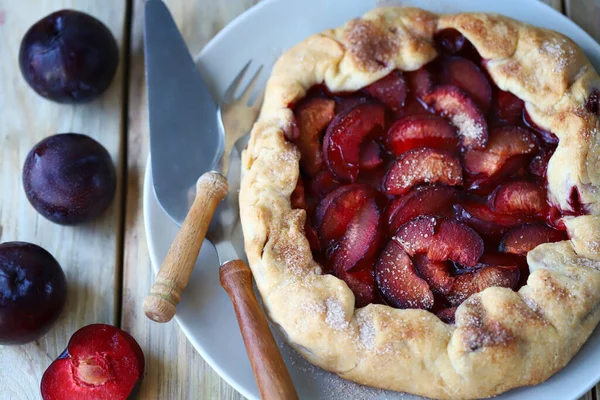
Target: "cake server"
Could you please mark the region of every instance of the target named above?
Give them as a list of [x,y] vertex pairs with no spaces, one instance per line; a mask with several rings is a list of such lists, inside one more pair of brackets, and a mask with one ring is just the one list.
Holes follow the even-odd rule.
[[[221,266],[219,270],[221,284],[231,299],[262,399],[298,400],[293,383],[252,288],[252,275],[250,269],[238,256],[244,252],[241,243],[232,243],[234,231],[240,228],[238,194],[241,177],[241,155],[250,129],[258,114],[262,100],[262,94],[250,104],[252,89],[260,73],[260,67],[238,98],[234,95],[250,64],[246,64],[226,92],[218,112],[179,32],[166,6],[159,0],[147,0],[145,8],[145,41],[152,166],[155,194],[162,207],[181,227],[157,275],[156,281],[144,303],[145,314],[154,321],[167,323],[174,315],[182,294],[187,284],[205,236],[215,245]],[[194,181],[201,174],[194,187]]]

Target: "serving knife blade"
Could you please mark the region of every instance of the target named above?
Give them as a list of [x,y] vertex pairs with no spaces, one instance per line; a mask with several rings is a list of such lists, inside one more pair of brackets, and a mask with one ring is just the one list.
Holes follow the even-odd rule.
[[161,0],[147,0],[145,6],[145,27],[144,32],[147,92],[149,116],[151,161],[154,190],[157,199],[162,208],[178,225],[182,224],[194,199],[195,185],[198,177],[215,166],[223,152],[224,140],[218,124],[217,108],[206,84],[202,78],[178,29],[168,9]]

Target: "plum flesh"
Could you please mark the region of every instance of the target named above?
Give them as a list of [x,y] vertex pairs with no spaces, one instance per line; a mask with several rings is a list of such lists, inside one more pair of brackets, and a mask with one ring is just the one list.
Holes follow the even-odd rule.
[[61,313],[65,305],[67,289],[66,279],[64,273],[56,259],[49,252],[38,246],[30,243],[20,242],[9,242],[0,244],[0,344],[22,344],[35,340],[43,335],[50,329]]
[[130,398],[135,392],[143,376],[145,365],[144,355],[140,347],[133,337],[126,332],[116,327],[104,324],[93,324],[84,327],[74,333],[69,342],[67,348],[46,370],[41,381],[41,395],[44,400],[88,399],[92,400],[124,400]]
[[19,63],[22,74],[30,86],[41,96],[60,103],[80,103],[94,100],[107,89],[114,77],[117,69],[119,58],[118,46],[114,37],[106,26],[95,18],[87,14],[72,10],[61,10],[47,16],[36,23],[30,28],[22,39],[19,55]]

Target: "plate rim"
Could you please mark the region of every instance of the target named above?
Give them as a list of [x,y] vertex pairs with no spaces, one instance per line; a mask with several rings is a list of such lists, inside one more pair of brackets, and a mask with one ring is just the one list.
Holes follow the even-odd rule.
[[[145,166],[142,194],[143,199],[142,203],[143,211],[144,230],[153,273],[157,273],[161,263],[158,259],[158,254],[152,241],[150,232],[151,216],[149,210],[149,204],[155,192],[152,190],[151,157],[149,150]],[[176,314],[174,319],[194,348],[208,365],[223,379],[239,393],[248,399],[259,400],[256,396],[243,386],[215,361],[199,343],[190,329],[187,323]],[[193,57],[196,64],[201,63],[203,58],[217,46],[222,37],[226,35],[240,23],[250,18],[257,12],[266,7],[289,0],[263,0],[244,11],[229,22],[207,42],[200,52]],[[600,44],[587,32],[570,18],[544,2],[540,0],[526,0],[545,8],[556,17],[562,20],[594,43],[600,57]],[[587,393],[597,385],[600,380],[572,393],[578,393],[571,398],[576,400]],[[579,353],[580,349],[563,368],[552,375],[549,379],[553,377],[558,373],[568,367],[574,357]],[[582,347],[589,341],[596,332],[600,330],[600,323],[592,332]],[[590,55],[586,53],[586,57],[591,61]]]

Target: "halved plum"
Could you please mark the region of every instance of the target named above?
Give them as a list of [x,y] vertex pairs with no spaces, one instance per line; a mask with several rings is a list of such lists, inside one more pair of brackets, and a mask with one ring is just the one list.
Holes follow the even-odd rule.
[[457,219],[465,223],[487,237],[496,237],[502,234],[511,228],[531,220],[530,218],[511,215],[498,214],[493,211],[485,204],[474,201],[467,200],[458,205],[454,206]]
[[488,140],[488,130],[487,123],[480,109],[472,98],[457,87],[452,85],[440,85],[431,91],[425,98],[425,102],[438,114],[448,119],[458,130],[462,145],[470,149],[479,149],[484,148]]
[[454,279],[451,273],[452,266],[450,262],[446,261],[439,261],[437,262],[430,260],[425,256],[417,253],[413,258],[413,263],[418,275],[426,281],[434,294],[440,294],[445,295],[449,293],[453,285]]
[[377,168],[383,164],[382,152],[379,144],[375,141],[371,141],[363,145],[360,151],[360,160],[359,165],[361,170],[365,170],[369,171]]
[[378,134],[383,130],[385,122],[385,110],[382,105],[371,103],[360,104],[336,116],[329,125],[323,141],[323,151],[325,156],[325,160],[332,173],[339,178],[350,181],[355,181],[358,175],[360,158],[360,146],[367,137]]
[[532,250],[539,245],[545,243],[557,242],[568,239],[567,235],[562,231],[555,230],[543,224],[527,224],[508,231],[501,239],[499,247],[499,251],[506,253],[526,256],[528,252]]
[[490,266],[475,271],[457,275],[452,288],[446,297],[447,301],[453,306],[458,306],[469,297],[490,287],[504,287],[514,289],[519,282],[520,272],[518,266]]
[[386,213],[388,226],[388,233],[391,235],[395,234],[399,227],[410,220],[421,215],[428,215],[442,217],[449,217],[452,215],[453,205],[458,201],[458,192],[455,188],[443,185],[432,185],[430,186],[420,186],[413,189],[403,196],[397,198],[389,205]]
[[41,381],[41,396],[45,400],[82,399],[109,400],[116,399],[126,399],[134,397],[136,386],[143,377],[145,366],[144,353],[133,337],[121,329],[106,324],[93,324],[84,327],[75,332],[69,341],[67,348],[46,370]]
[[[513,157],[525,155],[532,155],[537,149],[535,137],[531,132],[522,128],[513,126],[502,126],[491,131],[489,141],[485,149],[474,149],[466,153],[464,157],[464,166],[466,171],[473,175],[482,175],[486,177],[491,177],[500,172],[504,165]],[[522,163],[526,165],[527,161],[525,158]]]
[[386,139],[386,148],[393,154],[398,156],[410,150],[422,147],[439,148],[445,149],[451,151],[455,151],[458,140],[455,130],[445,119],[434,115],[411,115],[403,118],[395,122],[389,129]]
[[411,308],[430,309],[434,303],[434,299],[433,294],[425,280],[419,277],[408,255],[398,243],[392,239],[388,243],[382,252],[375,268],[375,273],[377,285],[387,301],[395,307],[402,308]]
[[294,141],[301,155],[300,164],[304,172],[311,176],[319,172],[323,163],[323,157],[321,149],[321,134],[334,117],[335,102],[333,100],[321,97],[313,97],[301,102],[297,106],[294,111],[298,132],[298,136]]
[[498,118],[507,123],[515,125],[521,123],[523,116],[524,102],[513,94],[509,92],[498,89],[496,96],[495,107]]
[[427,216],[420,216],[404,224],[392,239],[397,241],[409,255],[424,254],[432,261],[443,261],[450,260],[462,265],[474,266],[484,252],[484,244],[482,238],[471,228],[460,222]]
[[407,87],[402,72],[398,70],[391,71],[391,73],[366,87],[362,90],[371,96],[380,101],[397,114],[402,111],[407,95]]
[[445,150],[428,148],[420,148],[411,150],[401,155],[392,165],[384,181],[384,189],[387,194],[394,195],[401,195],[408,192],[413,187],[422,183],[442,183],[451,186],[459,185],[463,184],[462,170],[459,157]]
[[329,193],[319,204],[316,209],[316,217],[315,221],[319,232],[319,235],[326,247],[332,242],[341,239],[345,232],[349,223],[359,212],[367,201],[374,196],[374,190],[368,186],[363,184],[353,184],[342,186]]
[[545,189],[534,182],[521,180],[506,183],[499,186],[490,196],[490,207],[497,213],[504,214],[530,216],[542,217],[548,213],[548,207]]
[[346,231],[343,237],[338,244],[333,256],[333,266],[334,270],[338,270],[343,269],[347,271],[351,271],[356,270],[360,262],[364,260],[367,264],[371,262],[372,268],[372,261],[379,246],[379,236],[378,228],[380,217],[380,211],[376,203],[375,199],[371,198],[365,202],[354,218],[348,223]]
[[482,111],[484,115],[488,115],[491,105],[492,91],[490,83],[483,72],[479,68],[479,67],[469,60],[458,56],[444,58],[442,62],[443,70],[442,79],[445,83],[453,85],[464,91],[475,101]]

